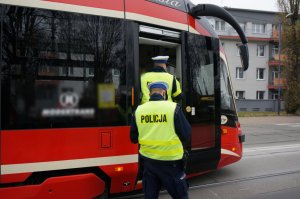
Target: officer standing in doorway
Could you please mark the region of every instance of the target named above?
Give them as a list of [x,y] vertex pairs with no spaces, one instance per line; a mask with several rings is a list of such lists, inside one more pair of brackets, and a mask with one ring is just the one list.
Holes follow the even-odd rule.
[[154,65],[153,69],[149,72],[146,73],[141,76],[141,85],[142,97],[141,104],[145,103],[145,102],[149,101],[149,94],[148,85],[152,82],[158,81],[162,81],[166,82],[169,86],[168,90],[167,91],[167,100],[170,101],[177,101],[181,100],[182,96],[180,84],[176,78],[176,77],[166,72],[167,62],[170,56],[158,56],[152,58]]
[[168,84],[164,82],[153,82],[148,85],[150,92],[150,101],[138,106],[132,120],[130,132],[130,138],[133,143],[139,143],[139,149],[140,161],[143,161],[144,166],[143,179],[143,187],[145,195],[145,199],[157,199],[162,185],[165,187],[173,199],[188,199],[186,175],[184,171],[183,156],[185,147],[190,138],[191,132],[191,127],[184,115],[179,105],[173,102],[166,101],[166,95],[168,88]]

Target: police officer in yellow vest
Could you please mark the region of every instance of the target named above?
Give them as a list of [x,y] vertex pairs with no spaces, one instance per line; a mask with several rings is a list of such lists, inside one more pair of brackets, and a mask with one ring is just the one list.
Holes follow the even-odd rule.
[[168,87],[167,83],[163,82],[153,82],[148,85],[150,92],[150,101],[138,106],[132,120],[130,132],[130,138],[133,143],[139,143],[139,153],[144,165],[143,180],[143,187],[146,199],[157,199],[162,185],[165,187],[173,199],[188,199],[186,176],[184,172],[183,161],[184,147],[190,138],[191,131],[191,127],[178,104],[165,100]]
[[162,81],[166,82],[169,86],[167,92],[167,100],[170,101],[176,101],[181,100],[182,97],[180,85],[179,81],[172,75],[166,72],[167,62],[169,58],[169,56],[156,56],[158,57],[153,57],[152,60],[154,61],[154,65],[153,69],[149,72],[145,73],[141,76],[141,85],[142,97],[141,104],[145,103],[145,102],[149,101],[149,95],[148,84],[152,82],[158,81]]

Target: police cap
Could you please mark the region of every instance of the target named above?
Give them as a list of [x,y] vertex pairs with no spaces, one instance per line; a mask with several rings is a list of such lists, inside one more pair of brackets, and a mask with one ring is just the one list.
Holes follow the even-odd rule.
[[168,90],[168,84],[165,82],[159,81],[161,82],[153,82],[148,85],[148,87],[150,91],[155,88],[160,88],[164,90]]
[[154,62],[155,63],[167,63],[167,62],[169,58],[169,56],[155,56],[157,57],[152,57],[152,59]]

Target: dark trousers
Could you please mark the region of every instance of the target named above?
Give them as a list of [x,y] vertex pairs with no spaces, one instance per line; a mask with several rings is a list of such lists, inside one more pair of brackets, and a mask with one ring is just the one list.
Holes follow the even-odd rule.
[[188,195],[187,191],[188,189],[187,182],[185,178],[185,174],[182,167],[182,163],[180,162],[171,163],[169,164],[165,162],[155,161],[144,158],[143,186],[144,191],[145,195],[145,199],[157,199],[162,185],[164,186],[173,199],[188,199]]

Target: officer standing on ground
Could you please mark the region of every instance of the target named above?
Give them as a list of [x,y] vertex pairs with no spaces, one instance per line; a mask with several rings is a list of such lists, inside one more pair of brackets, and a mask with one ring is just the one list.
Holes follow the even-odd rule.
[[150,96],[150,100],[144,104],[140,105],[133,116],[130,133],[130,138],[133,143],[139,143],[139,153],[144,165],[143,180],[143,187],[145,195],[145,199],[157,199],[162,185],[165,187],[173,199],[188,199],[186,176],[184,170],[183,162],[184,147],[190,138],[191,131],[191,127],[178,104],[165,100],[168,86],[165,82],[153,82],[149,84]]
[[145,102],[149,101],[149,95],[148,84],[152,82],[158,81],[162,81],[166,82],[169,86],[167,93],[167,100],[170,101],[176,101],[181,100],[182,96],[181,91],[180,84],[176,78],[176,77],[166,72],[167,62],[170,56],[156,56],[158,57],[153,57],[152,60],[154,61],[154,65],[153,69],[149,72],[146,73],[141,76],[141,85],[142,97],[141,104],[145,103]]

